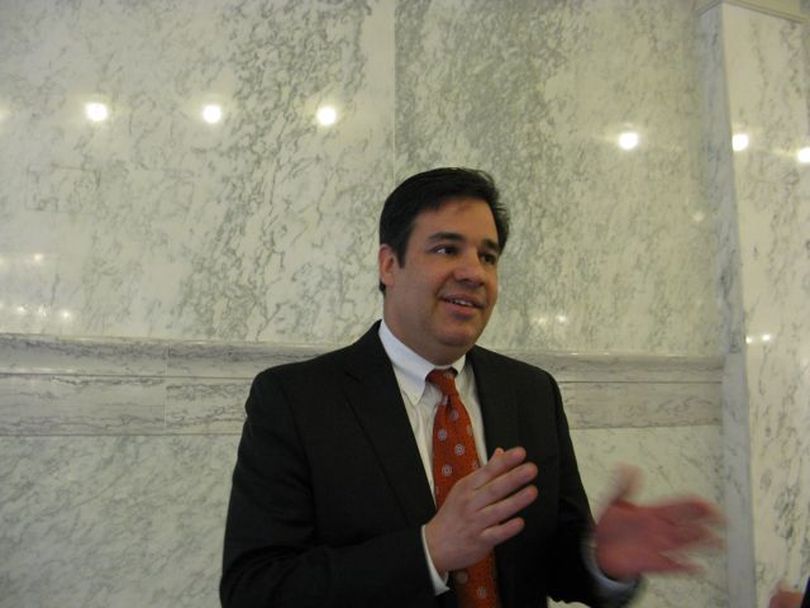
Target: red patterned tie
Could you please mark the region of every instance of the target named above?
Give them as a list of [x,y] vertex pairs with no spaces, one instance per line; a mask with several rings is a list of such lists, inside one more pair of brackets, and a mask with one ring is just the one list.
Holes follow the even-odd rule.
[[[443,395],[434,419],[433,440],[433,472],[437,507],[441,506],[455,482],[479,467],[471,421],[456,389],[453,369],[443,370],[434,370],[428,374],[427,380],[439,388]],[[497,608],[499,604],[495,574],[494,554],[490,553],[482,560],[464,569],[452,573],[454,588],[458,596],[460,608]]]

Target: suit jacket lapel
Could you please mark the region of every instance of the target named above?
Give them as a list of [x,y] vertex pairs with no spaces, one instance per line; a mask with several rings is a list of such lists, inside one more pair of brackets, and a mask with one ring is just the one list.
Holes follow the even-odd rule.
[[518,410],[514,387],[506,382],[503,375],[497,368],[497,364],[490,352],[475,346],[468,354],[468,358],[473,367],[482,413],[488,457],[491,457],[496,447],[507,449],[517,446],[519,441]]
[[424,525],[435,513],[435,506],[425,474],[424,469],[391,364],[379,339],[378,332],[379,323],[377,323],[349,349],[349,359],[346,367],[345,388],[348,400],[376,453],[390,485],[402,508],[406,520],[412,525]]
[[[499,371],[497,363],[488,351],[475,346],[468,354],[468,358],[473,367],[481,410],[489,459],[497,447],[508,449],[519,445],[518,403],[513,386],[505,381],[503,370]],[[513,605],[515,584],[514,551],[516,538],[495,547],[496,562],[498,573],[498,585],[503,605]]]

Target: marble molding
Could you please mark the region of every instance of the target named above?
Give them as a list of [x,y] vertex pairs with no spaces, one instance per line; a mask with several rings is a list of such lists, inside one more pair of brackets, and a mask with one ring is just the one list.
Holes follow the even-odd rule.
[[[78,4],[34,0],[0,7],[0,331],[18,333],[343,344],[364,329],[379,311],[375,264],[376,220],[383,197],[408,173],[436,165],[467,164],[492,171],[512,209],[515,230],[503,261],[501,301],[483,341],[498,348],[717,354],[719,338],[711,269],[711,211],[701,191],[694,37],[690,3],[668,2],[644,9],[635,1],[560,3],[402,2],[393,0],[276,2],[219,0],[192,6],[91,1]],[[82,116],[87,100],[108,103],[110,119],[93,125]],[[330,129],[313,123],[315,109],[326,102],[336,106],[340,120]],[[209,102],[222,105],[223,121],[211,126],[199,119],[200,108]],[[642,143],[626,153],[615,145],[622,129],[637,129]]]
[[[133,435],[203,433],[240,433],[244,415],[243,406],[252,378],[265,367],[302,360],[327,351],[328,347],[285,346],[148,340],[68,338],[0,335],[0,435]],[[510,351],[510,355],[550,370],[560,383],[572,428],[618,428],[718,424],[722,361],[718,358],[594,355]]]

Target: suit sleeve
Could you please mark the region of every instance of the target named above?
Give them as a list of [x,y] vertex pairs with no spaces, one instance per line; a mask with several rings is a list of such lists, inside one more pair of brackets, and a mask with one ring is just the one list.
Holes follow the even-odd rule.
[[606,587],[596,579],[594,572],[595,563],[587,564],[584,553],[590,549],[585,545],[593,531],[594,523],[580,476],[558,385],[552,378],[557,424],[558,443],[560,458],[560,493],[557,531],[555,535],[553,554],[560,558],[552,560],[550,594],[554,599],[569,602],[578,601],[597,608],[619,608],[626,605],[634,598],[639,586],[638,580],[631,585],[621,585],[619,589]]
[[246,405],[247,417],[238,451],[225,532],[223,570],[220,588],[221,604],[226,607],[305,607],[432,605],[433,594],[418,527],[400,529],[342,546],[329,546],[320,539],[318,524],[320,504],[316,505],[305,441],[297,425],[291,402],[284,391],[284,383],[269,369],[255,379]]
[[557,556],[551,561],[550,584],[550,596],[556,600],[568,602],[579,601],[591,606],[600,606],[595,581],[584,560],[585,543],[593,528],[593,521],[588,502],[580,477],[574,451],[558,385],[552,378],[551,382],[553,390],[559,459],[559,481],[560,487],[557,528],[554,538],[552,555]]

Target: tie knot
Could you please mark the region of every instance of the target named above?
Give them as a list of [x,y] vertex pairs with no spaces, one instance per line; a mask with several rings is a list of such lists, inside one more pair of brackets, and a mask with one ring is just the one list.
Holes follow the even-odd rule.
[[427,381],[438,387],[442,394],[451,397],[458,394],[455,383],[455,371],[451,368],[446,369],[435,369],[430,372],[427,377]]

